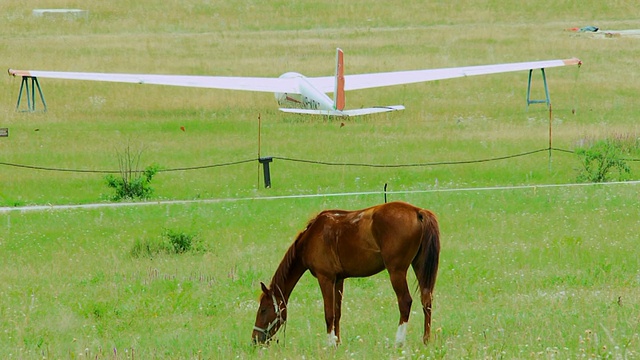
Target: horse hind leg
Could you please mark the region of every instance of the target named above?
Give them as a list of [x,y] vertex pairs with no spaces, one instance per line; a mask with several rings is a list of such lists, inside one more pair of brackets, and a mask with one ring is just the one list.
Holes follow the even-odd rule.
[[412,300],[406,279],[406,270],[402,271],[389,271],[391,283],[396,294],[397,298],[400,315],[399,325],[396,334],[396,346],[402,346],[406,339],[407,328],[412,302]]
[[[422,307],[424,316],[424,326],[423,343],[426,344],[429,342],[430,338],[431,324],[432,310],[433,292],[433,288],[429,288],[427,284],[421,284],[419,280],[419,286],[421,298]],[[417,277],[421,273],[421,269],[414,264],[414,270]]]
[[336,340],[339,345],[341,340],[340,331],[341,307],[343,296],[343,291],[344,279],[338,279],[335,284],[334,289],[335,308],[334,321],[334,327]]
[[432,302],[432,292],[428,289],[421,289],[421,297],[424,316],[424,326],[423,343],[427,344],[430,339],[431,324]]

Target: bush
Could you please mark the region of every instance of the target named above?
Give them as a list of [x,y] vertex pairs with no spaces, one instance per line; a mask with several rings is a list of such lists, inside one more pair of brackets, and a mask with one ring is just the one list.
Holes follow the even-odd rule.
[[119,164],[120,168],[120,177],[110,174],[105,177],[108,187],[115,189],[115,194],[111,200],[118,201],[125,199],[148,199],[153,193],[153,189],[149,184],[160,168],[158,165],[152,165],[147,167],[143,172],[137,168],[140,161],[141,152],[133,154],[128,146],[123,153],[118,153]]
[[[582,167],[578,176],[578,182],[604,182],[612,180],[624,180],[626,174],[630,174],[630,168],[624,159],[624,153],[622,143],[615,140],[608,139],[598,141],[587,148],[580,148],[576,150],[576,154],[582,157],[581,161]],[[614,177],[612,173],[617,171],[618,176]]]
[[169,242],[172,252],[178,254],[184,253],[190,251],[199,251],[199,244],[196,244],[195,239],[195,235],[185,233],[171,230],[165,230],[164,235]]
[[116,194],[111,198],[115,201],[126,199],[148,199],[153,193],[153,188],[149,185],[153,177],[158,171],[159,167],[155,165],[147,167],[143,172],[133,172],[121,173],[122,177],[116,177],[110,174],[106,176],[107,185],[116,190]]
[[201,252],[205,251],[204,247],[197,240],[197,235],[187,233],[180,231],[176,231],[167,229],[162,232],[162,237],[141,240],[137,238],[130,252],[131,256],[135,258],[145,257],[152,258],[161,254],[181,254],[189,252]]

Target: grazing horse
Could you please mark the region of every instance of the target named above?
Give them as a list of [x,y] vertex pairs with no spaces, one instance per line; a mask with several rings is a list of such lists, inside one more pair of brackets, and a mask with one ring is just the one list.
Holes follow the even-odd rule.
[[391,202],[356,211],[328,210],[322,212],[310,221],[286,252],[268,287],[261,282],[262,293],[252,336],[253,343],[264,343],[270,340],[287,319],[287,305],[291,292],[303,274],[308,270],[318,279],[324,301],[324,311],[329,344],[334,346],[340,342],[340,322],[344,279],[351,277],[368,277],[387,269],[392,286],[397,296],[400,318],[396,336],[396,345],[404,344],[412,300],[406,278],[408,267],[412,266],[417,278],[425,320],[423,342],[427,343],[430,335],[433,292],[436,280],[440,252],[439,229],[436,217],[432,212],[403,202]]

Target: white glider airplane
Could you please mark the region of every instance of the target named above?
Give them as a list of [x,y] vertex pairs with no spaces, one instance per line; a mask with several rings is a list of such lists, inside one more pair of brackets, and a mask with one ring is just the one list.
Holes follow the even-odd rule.
[[[345,91],[415,83],[469,76],[539,69],[581,64],[579,59],[552,60],[449,68],[348,75],[344,75],[344,53],[339,47],[336,56],[336,70],[334,76],[316,77],[307,77],[295,72],[287,72],[278,78],[168,75],[71,72],[37,71],[8,69],[10,75],[31,78],[49,78],[134,83],[251,91],[274,93],[281,111],[292,113],[339,116],[354,116],[400,110],[404,109],[403,105],[398,105],[345,110]],[[326,94],[333,93],[333,100]]]

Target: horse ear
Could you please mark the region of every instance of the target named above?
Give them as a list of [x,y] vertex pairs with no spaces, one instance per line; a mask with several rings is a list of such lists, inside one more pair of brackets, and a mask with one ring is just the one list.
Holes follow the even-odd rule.
[[269,290],[266,285],[262,282],[260,282],[261,286],[261,288],[263,292],[264,293],[268,295],[269,294]]

